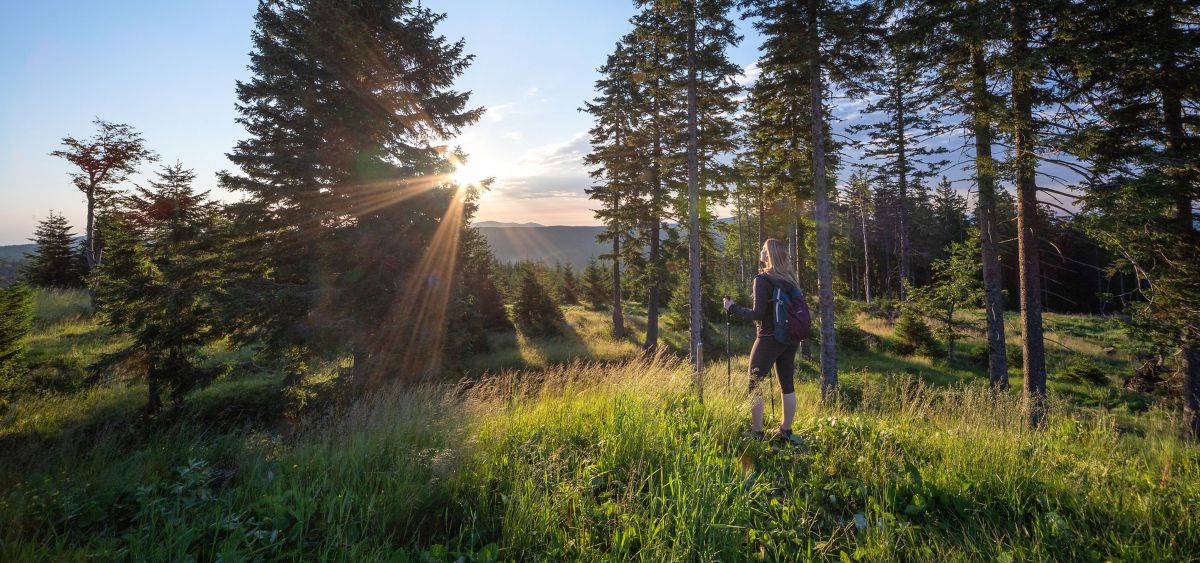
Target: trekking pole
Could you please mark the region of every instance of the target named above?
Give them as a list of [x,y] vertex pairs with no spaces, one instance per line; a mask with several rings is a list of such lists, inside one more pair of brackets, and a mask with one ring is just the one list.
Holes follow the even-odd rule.
[[[730,314],[727,308],[726,311],[726,342],[727,370],[727,390],[731,390],[731,354],[730,331]],[[729,299],[727,295],[725,299]]]
[[768,376],[770,388],[770,395],[771,409],[772,419],[776,418],[775,417],[774,394],[773,389],[773,377],[772,379],[769,374]]

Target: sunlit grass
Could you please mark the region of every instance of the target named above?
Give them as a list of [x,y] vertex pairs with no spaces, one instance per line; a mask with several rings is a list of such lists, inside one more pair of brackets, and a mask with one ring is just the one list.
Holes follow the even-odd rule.
[[[331,368],[285,395],[280,374],[232,377],[189,396],[185,411],[144,420],[145,385],[110,382],[80,393],[24,398],[0,417],[0,560],[112,559],[163,560],[191,559],[664,560],[822,559],[901,560],[1186,560],[1200,549],[1200,525],[1191,515],[1200,499],[1200,447],[1179,441],[1174,410],[1151,404],[1134,409],[1122,391],[1053,381],[1050,426],[1040,433],[1024,429],[1019,388],[993,397],[978,366],[919,356],[898,357],[889,351],[890,326],[864,317],[863,327],[884,342],[871,349],[841,353],[841,393],[835,406],[818,403],[814,364],[802,362],[795,427],[799,444],[763,443],[742,437],[749,421],[743,395],[750,327],[734,326],[731,375],[722,361],[712,361],[704,373],[704,402],[698,402],[688,368],[668,352],[655,359],[640,359],[640,330],[622,341],[610,338],[607,313],[567,307],[568,336],[552,341],[494,334],[496,349],[464,384],[383,385],[369,398],[335,410],[280,416],[294,396],[318,395],[335,385]],[[1114,334],[1110,328],[1074,318],[1059,327],[1073,339]],[[49,347],[91,321],[70,321],[37,330]],[[237,362],[247,353],[214,346],[209,352]],[[772,397],[766,427],[778,422],[779,400]],[[629,328],[645,324],[633,310]],[[719,347],[725,326],[715,325]]]

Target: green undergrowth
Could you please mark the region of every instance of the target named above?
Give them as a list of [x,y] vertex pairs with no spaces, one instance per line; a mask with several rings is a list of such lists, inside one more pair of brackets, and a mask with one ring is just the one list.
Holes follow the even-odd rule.
[[[1168,424],[1136,437],[1119,432],[1112,416],[1078,413],[1061,401],[1053,405],[1050,428],[1039,432],[1023,431],[1016,393],[995,398],[979,385],[931,386],[914,377],[853,374],[837,406],[820,405],[810,383],[800,385],[795,442],[762,442],[742,437],[747,421],[738,381],[728,385],[724,368],[715,364],[706,372],[704,401],[697,400],[687,368],[667,359],[602,365],[576,363],[547,370],[536,377],[510,372],[464,385],[390,389],[336,414],[298,420],[213,427],[186,416],[146,433],[138,425],[98,424],[72,435],[61,420],[40,456],[5,461],[0,517],[0,560],[85,558],[162,559],[320,558],[459,560],[633,559],[640,560],[1055,560],[1100,559],[1184,560],[1200,551],[1200,526],[1192,514],[1200,498],[1200,450],[1175,439]],[[120,421],[127,393],[74,398],[98,419]],[[270,389],[236,381],[219,383],[208,392],[232,400]],[[0,439],[29,426],[5,422]]]

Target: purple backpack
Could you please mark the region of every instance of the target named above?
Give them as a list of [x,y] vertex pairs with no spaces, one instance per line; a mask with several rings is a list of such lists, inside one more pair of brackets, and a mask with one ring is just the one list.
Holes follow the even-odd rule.
[[782,344],[796,343],[807,338],[811,335],[811,316],[809,308],[801,290],[797,287],[791,287],[785,290],[768,277],[767,279],[773,286],[772,298],[773,308],[774,334],[776,341]]

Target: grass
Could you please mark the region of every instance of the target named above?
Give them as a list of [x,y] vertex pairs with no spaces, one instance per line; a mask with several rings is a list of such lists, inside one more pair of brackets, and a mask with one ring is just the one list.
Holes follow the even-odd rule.
[[[145,390],[139,382],[113,381],[84,391],[20,399],[0,420],[0,560],[129,559],[611,560],[1137,560],[1192,561],[1200,551],[1200,447],[1177,440],[1174,412],[1150,401],[1138,411],[1080,400],[1107,392],[1081,383],[1079,396],[1052,385],[1051,427],[1039,432],[1024,430],[1018,391],[993,398],[977,368],[917,356],[899,357],[887,352],[888,327],[868,320],[863,326],[883,343],[842,357],[842,391],[835,405],[818,404],[812,364],[802,366],[795,443],[753,441],[742,436],[747,420],[742,377],[728,381],[723,362],[712,362],[704,375],[704,402],[697,401],[688,368],[672,357],[638,358],[636,335],[618,343],[605,338],[604,314],[567,310],[575,337],[553,342],[512,339],[517,370],[481,371],[464,383],[385,389],[343,411],[287,418],[261,416],[282,410],[281,378],[268,374],[225,379],[188,397],[188,410],[155,421],[139,418]],[[746,357],[735,355],[731,370],[744,374]],[[777,400],[768,411],[768,425],[777,421]],[[1108,328],[1074,337],[1090,342]]]

